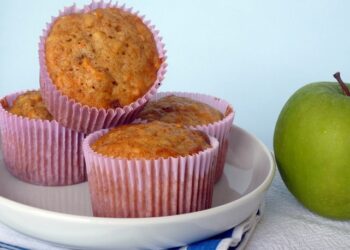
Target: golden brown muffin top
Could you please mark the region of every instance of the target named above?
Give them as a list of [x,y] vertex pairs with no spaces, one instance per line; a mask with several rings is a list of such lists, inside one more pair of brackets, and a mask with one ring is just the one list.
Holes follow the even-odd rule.
[[54,23],[46,40],[46,63],[50,77],[60,92],[81,104],[99,108],[114,108],[127,105],[135,101],[146,93],[154,83],[157,77],[157,73],[162,61],[159,57],[153,35],[139,17],[115,8],[97,9],[88,13],[75,14],[59,17]]
[[210,144],[208,136],[202,132],[188,129],[175,124],[170,124],[156,121],[144,124],[139,124],[123,125],[112,129],[106,134],[101,137],[94,142],[91,147],[96,152],[106,156],[131,159],[152,159],[185,156],[194,154],[204,150],[210,147]]
[[139,118],[149,121],[159,120],[160,121],[170,123],[174,123],[186,126],[190,126],[205,125],[221,120],[224,115],[217,110],[210,106],[206,104],[189,98],[176,96],[174,95],[170,95],[159,99],[155,101],[150,101],[140,113]]
[[17,96],[17,97],[14,101],[11,107],[6,108],[10,113],[15,114],[19,116],[26,117],[32,119],[50,120],[50,122],[53,118],[51,114],[48,111],[44,103],[43,102],[41,95],[39,91],[29,91]]

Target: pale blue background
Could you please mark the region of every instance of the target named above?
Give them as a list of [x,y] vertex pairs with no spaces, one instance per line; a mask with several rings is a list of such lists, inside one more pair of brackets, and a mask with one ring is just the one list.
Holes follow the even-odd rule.
[[[282,106],[293,92],[306,83],[321,80],[332,80],[332,74],[336,71],[341,71],[344,79],[350,81],[350,21],[349,17],[350,1],[307,1],[303,0],[291,1],[184,1],[139,1],[125,0],[124,2],[145,14],[160,30],[168,51],[168,72],[160,90],[192,91],[206,93],[226,99],[232,103],[236,110],[235,123],[256,135],[271,148],[274,126]],[[44,24],[64,6],[72,4],[70,0],[38,1],[0,0],[0,92],[1,96],[14,91],[38,87],[38,68],[37,44]],[[76,1],[80,7],[89,1]]]

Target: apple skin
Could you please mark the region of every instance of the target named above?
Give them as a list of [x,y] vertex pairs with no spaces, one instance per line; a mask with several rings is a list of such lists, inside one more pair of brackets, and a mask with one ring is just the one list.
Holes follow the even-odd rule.
[[322,216],[342,220],[350,220],[350,98],[343,93],[338,83],[324,82],[319,82],[306,85],[293,94],[282,109],[276,124],[273,142],[276,160],[282,179],[291,193],[308,209]]

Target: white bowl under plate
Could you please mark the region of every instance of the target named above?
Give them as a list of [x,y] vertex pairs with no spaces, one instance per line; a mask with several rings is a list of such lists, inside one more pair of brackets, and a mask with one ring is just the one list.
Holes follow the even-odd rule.
[[158,249],[180,246],[206,238],[219,233],[239,224],[256,211],[273,179],[275,168],[274,160],[267,147],[254,136],[237,126],[233,126],[229,138],[229,147],[223,176],[215,186],[212,208],[197,212],[173,216],[149,218],[102,218],[92,217],[88,188],[86,183],[63,187],[44,187],[32,185],[22,182],[11,176],[6,170],[0,155],[0,221],[12,228],[29,236],[63,246],[75,248],[90,249]]

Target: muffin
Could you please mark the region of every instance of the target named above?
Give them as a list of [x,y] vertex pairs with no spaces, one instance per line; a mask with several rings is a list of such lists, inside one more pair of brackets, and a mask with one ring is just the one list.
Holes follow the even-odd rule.
[[223,100],[218,98],[200,94],[186,93],[159,93],[150,101],[140,113],[138,117],[142,120],[149,121],[160,121],[168,123],[174,123],[194,129],[198,129],[210,135],[215,137],[219,140],[220,144],[217,162],[216,181],[218,181],[222,175],[225,163],[228,144],[228,137],[232,124],[234,116],[233,109],[230,104]]
[[46,61],[48,72],[54,84],[61,93],[84,105],[99,108],[113,108],[125,106],[133,102],[145,94],[154,83],[161,63],[154,38],[152,33],[139,17],[117,8],[106,8],[104,9],[97,9],[87,13],[80,13],[59,17],[54,23],[46,40]]
[[41,84],[44,100],[49,110],[57,120],[65,126],[83,132],[91,132],[103,128],[108,128],[131,121],[132,113],[139,111],[141,106],[155,93],[165,72],[164,51],[156,32],[141,18],[122,7],[108,5],[102,2],[85,7],[82,12],[73,8],[68,9],[50,24],[42,39],[39,52],[41,65]]
[[123,125],[109,130],[98,131],[88,136],[84,142],[84,153],[86,161],[88,179],[94,216],[105,217],[147,217],[172,215],[202,210],[211,207],[214,182],[215,163],[218,147],[217,139],[208,136],[202,132],[188,129],[178,125],[156,121],[151,123]]
[[39,91],[29,91],[22,93],[17,93],[7,96],[0,101],[0,127],[3,156],[5,165],[11,174],[23,181],[33,184],[49,186],[59,186],[75,184],[86,180],[85,166],[82,149],[82,143],[84,138],[84,134],[78,133],[59,125],[52,117],[45,107]]

